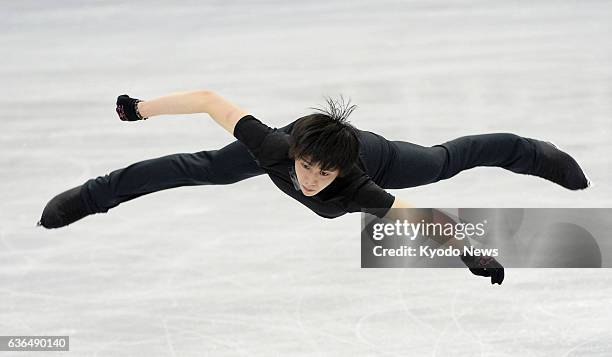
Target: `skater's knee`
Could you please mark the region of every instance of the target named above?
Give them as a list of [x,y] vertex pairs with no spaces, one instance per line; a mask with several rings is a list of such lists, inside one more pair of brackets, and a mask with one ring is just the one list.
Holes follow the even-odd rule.
[[516,143],[520,142],[523,138],[520,136],[513,133],[500,133],[496,135],[498,136],[498,140],[502,140],[511,142]]
[[443,145],[436,145],[431,147],[432,153],[436,153],[434,154],[436,159],[431,162],[435,162],[437,167],[437,174],[432,182],[436,182],[438,181],[447,179],[455,175],[456,173],[451,167],[451,161],[450,152],[448,148]]
[[219,150],[212,150],[210,151],[204,151],[193,154],[199,164],[191,166],[191,171],[189,175],[196,179],[201,184],[220,185],[230,183],[228,179],[228,175],[224,173],[226,167],[232,163],[226,162],[219,156]]

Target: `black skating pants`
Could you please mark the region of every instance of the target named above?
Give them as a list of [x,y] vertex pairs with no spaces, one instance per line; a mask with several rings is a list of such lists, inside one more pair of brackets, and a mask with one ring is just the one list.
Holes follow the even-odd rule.
[[[530,174],[535,168],[538,148],[531,139],[507,133],[501,133],[465,136],[439,145],[428,147],[402,141],[390,141],[376,134],[365,131],[359,131],[360,149],[360,159],[368,175],[380,186],[387,189],[398,189],[419,186],[450,178],[462,171],[479,166],[491,166],[500,167],[517,173]],[[243,144],[238,141],[234,142],[218,150],[203,151],[195,153],[180,153],[138,162],[86,182],[81,192],[82,196],[92,212],[105,212],[121,203],[149,193],[182,186],[205,185],[223,185],[235,183],[265,173],[255,162]],[[293,123],[279,130],[290,131]]]

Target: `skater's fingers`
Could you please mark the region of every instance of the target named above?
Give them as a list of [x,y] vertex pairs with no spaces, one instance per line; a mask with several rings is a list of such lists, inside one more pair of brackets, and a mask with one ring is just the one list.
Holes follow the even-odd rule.
[[131,121],[146,120],[147,118],[141,116],[138,110],[138,103],[142,101],[136,98],[132,98],[124,94],[117,97],[116,106],[116,111],[118,115],[120,120],[125,121]]
[[504,269],[502,268],[498,268],[494,269],[491,270],[493,270],[491,276],[491,284],[497,284],[501,285],[504,279],[504,274],[505,276]]
[[122,121],[126,121],[128,120],[122,105],[118,105],[117,104],[116,111],[118,115],[120,120]]

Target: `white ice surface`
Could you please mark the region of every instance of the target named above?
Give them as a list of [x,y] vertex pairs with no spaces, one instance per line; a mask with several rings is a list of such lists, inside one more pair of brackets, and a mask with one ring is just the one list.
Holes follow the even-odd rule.
[[[143,197],[64,229],[49,231],[34,227],[46,202],[57,193],[132,162],[178,152],[191,152],[219,148],[233,139],[203,115],[158,118],[136,123],[119,122],[114,111],[115,96],[125,93],[145,99],[180,90],[212,88],[273,126],[282,126],[323,102],[322,96],[344,94],[360,106],[351,118],[359,128],[377,132],[388,138],[432,145],[463,135],[490,132],[509,132],[553,141],[575,156],[596,184],[592,190],[574,193],[546,181],[490,168],[467,171],[450,180],[423,187],[390,192],[424,207],[610,207],[612,203],[611,169],[612,85],[612,3],[607,1],[453,1],[448,3],[423,1],[276,1],[91,2],[57,1],[3,1],[0,5],[0,180],[0,335],[70,335],[71,352],[44,355],[102,356],[612,356],[612,275],[608,269],[508,270],[504,286],[494,286],[464,270],[360,270],[359,215],[348,215],[335,220],[323,220],[280,192],[263,175],[231,186],[179,188]],[[18,354],[40,356],[42,352]]]

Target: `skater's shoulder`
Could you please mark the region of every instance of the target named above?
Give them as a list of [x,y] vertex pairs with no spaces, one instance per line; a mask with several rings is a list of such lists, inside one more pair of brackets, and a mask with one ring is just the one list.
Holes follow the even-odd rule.
[[273,130],[273,129],[251,114],[248,114],[239,119],[236,123],[234,130],[234,136],[238,139],[242,141],[247,138],[251,136],[259,136],[266,135]]
[[240,141],[245,144],[251,153],[257,158],[261,165],[268,166],[273,164],[281,160],[287,160],[290,143],[290,135],[282,130],[270,127],[252,115],[246,115],[237,122],[234,132],[234,136]]
[[263,140],[260,149],[260,155],[261,157],[274,162],[281,161],[290,160],[289,155],[289,150],[291,142],[290,135],[284,132],[274,128],[271,132],[269,132]]
[[275,130],[250,114],[239,119],[235,126],[233,133],[234,137],[244,144],[254,153],[259,150],[267,136],[275,131]]

